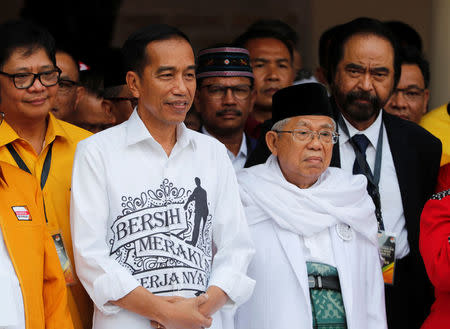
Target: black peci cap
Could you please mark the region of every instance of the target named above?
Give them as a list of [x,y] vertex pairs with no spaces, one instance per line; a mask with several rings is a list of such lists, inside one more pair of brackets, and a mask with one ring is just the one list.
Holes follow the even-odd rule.
[[318,83],[304,83],[306,84],[293,85],[278,91],[273,95],[272,112],[272,121],[275,123],[281,120],[292,117],[306,115],[321,115],[333,118],[333,111],[329,99],[326,88],[322,85]]

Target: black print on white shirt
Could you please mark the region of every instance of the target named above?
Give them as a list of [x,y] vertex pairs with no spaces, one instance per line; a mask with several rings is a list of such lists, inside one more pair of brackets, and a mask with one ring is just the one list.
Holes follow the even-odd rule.
[[192,291],[197,294],[206,290],[210,274],[212,257],[212,218],[208,208],[207,192],[201,185],[201,178],[195,177],[194,181],[196,186],[193,190],[175,187],[168,179],[164,179],[159,189],[142,192],[139,197],[122,196],[122,214],[118,216],[111,227],[112,237],[109,242],[111,247],[110,253],[121,265],[129,270],[142,286],[154,293],[164,293],[183,290]]
[[192,240],[189,243],[194,246],[197,244],[199,233],[200,228],[200,224],[203,223],[203,230],[204,230],[207,218],[209,214],[207,203],[207,194],[205,190],[201,187],[201,183],[200,179],[196,176],[195,181],[197,186],[189,197],[186,203],[183,208],[187,210],[189,204],[194,200],[195,212],[194,223],[194,227],[192,236]]

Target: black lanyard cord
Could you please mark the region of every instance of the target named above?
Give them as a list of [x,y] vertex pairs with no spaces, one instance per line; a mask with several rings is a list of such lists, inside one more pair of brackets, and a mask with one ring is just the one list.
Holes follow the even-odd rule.
[[382,157],[383,139],[383,124],[380,125],[376,150],[375,159],[375,166],[373,174],[367,162],[364,154],[362,154],[360,150],[353,140],[350,138],[350,134],[348,128],[345,123],[343,119],[341,114],[339,114],[338,123],[343,132],[348,136],[350,144],[351,144],[354,150],[356,160],[361,168],[363,168],[366,177],[368,181],[368,192],[372,199],[374,203],[375,207],[375,214],[377,219],[378,225],[379,230],[384,230],[384,224],[382,216],[381,207],[381,200],[379,192],[379,182],[380,178]]
[[[50,143],[48,151],[46,156],[44,162],[41,175],[40,184],[41,190],[43,190],[49,175],[51,165],[52,153],[53,142]],[[11,143],[6,145],[6,146],[11,155],[15,161],[19,168],[28,173],[31,174],[31,172],[23,160],[15,149]],[[46,221],[48,223],[47,216],[45,206],[45,201],[44,204],[44,213]]]

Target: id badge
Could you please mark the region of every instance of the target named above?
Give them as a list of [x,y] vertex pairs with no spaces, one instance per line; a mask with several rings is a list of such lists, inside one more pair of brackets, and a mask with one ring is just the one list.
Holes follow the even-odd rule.
[[72,285],[76,283],[72,265],[66,251],[62,237],[61,233],[57,233],[52,235],[52,236],[55,246],[60,262],[64,275],[66,283],[66,285]]
[[380,255],[382,260],[382,272],[385,285],[386,284],[393,285],[394,281],[395,258],[396,234],[383,231],[378,231],[378,239]]

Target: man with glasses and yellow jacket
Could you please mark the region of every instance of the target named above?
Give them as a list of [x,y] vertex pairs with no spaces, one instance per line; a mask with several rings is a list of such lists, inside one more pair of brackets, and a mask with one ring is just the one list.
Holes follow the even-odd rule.
[[68,307],[66,285],[53,241],[49,234],[44,219],[43,212],[42,195],[34,178],[12,165],[0,162],[0,289],[1,293],[0,304],[0,328],[26,329],[74,329]]
[[12,21],[0,25],[0,111],[5,113],[5,120],[0,127],[0,159],[32,175],[42,190],[44,215],[47,224],[47,228],[57,247],[61,251],[60,258],[68,288],[68,304],[76,329],[89,328],[92,314],[92,303],[75,275],[69,219],[70,193],[73,156],[78,141],[88,137],[90,133],[72,125],[56,119],[50,112],[53,106],[58,87],[60,72],[55,60],[55,43],[53,38],[47,31],[30,23],[22,21]]

